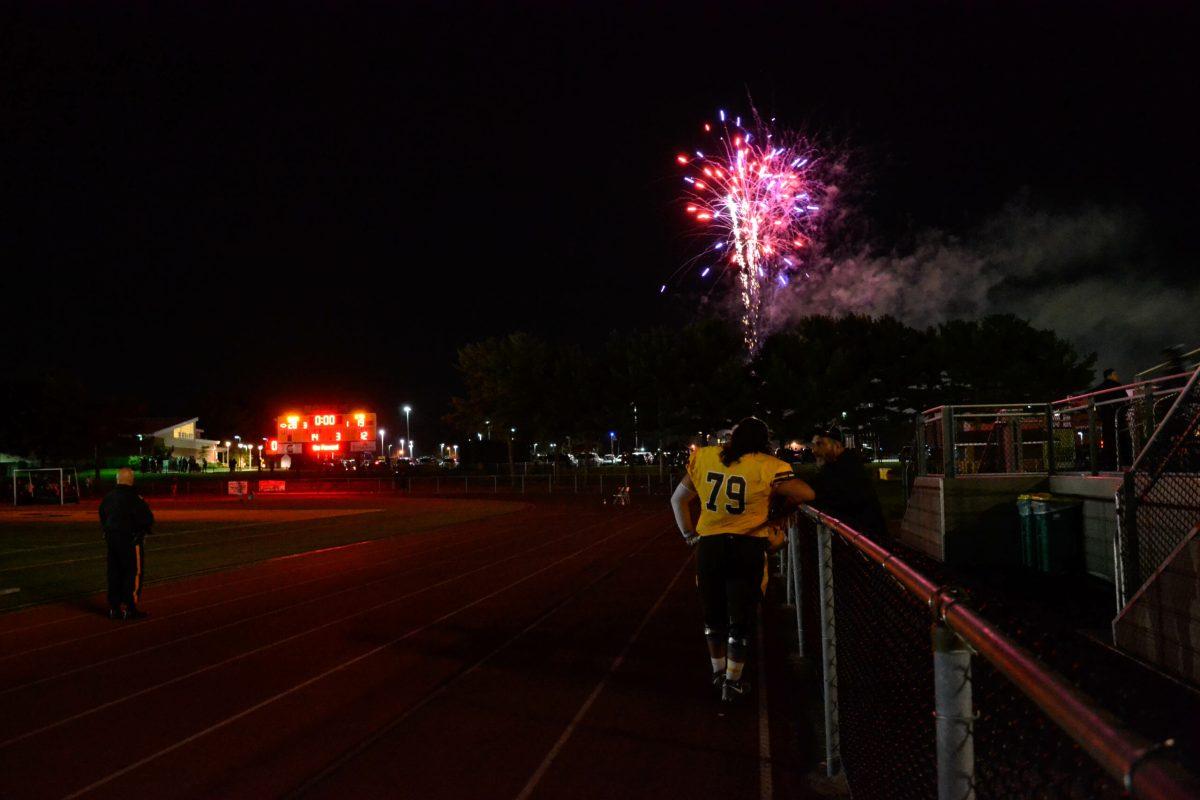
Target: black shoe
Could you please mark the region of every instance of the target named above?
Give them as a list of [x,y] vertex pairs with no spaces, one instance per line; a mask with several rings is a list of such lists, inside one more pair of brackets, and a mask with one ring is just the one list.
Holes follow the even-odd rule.
[[119,608],[109,608],[108,613],[108,618],[115,621],[124,619],[123,611]]
[[718,670],[713,672],[711,680],[712,686],[720,692],[722,691],[725,680],[725,670]]
[[135,607],[125,609],[123,617],[126,620],[135,620],[144,619],[150,616],[145,612]]
[[749,681],[742,679],[735,681],[726,679],[723,683],[722,687],[722,701],[728,703],[738,702],[740,698],[748,694],[750,690],[750,685]]

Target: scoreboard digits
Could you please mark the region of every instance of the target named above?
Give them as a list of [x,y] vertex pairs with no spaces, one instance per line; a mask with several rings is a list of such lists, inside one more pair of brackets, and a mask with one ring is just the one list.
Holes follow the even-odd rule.
[[288,413],[276,418],[275,435],[269,439],[268,449],[272,453],[294,453],[307,452],[332,456],[345,454],[375,451],[377,431],[376,414],[372,412],[353,411],[346,413],[329,413],[325,412],[310,414]]

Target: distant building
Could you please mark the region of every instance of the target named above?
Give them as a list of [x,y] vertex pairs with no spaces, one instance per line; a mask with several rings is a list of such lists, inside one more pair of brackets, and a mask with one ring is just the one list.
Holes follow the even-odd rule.
[[152,418],[133,420],[130,434],[149,444],[158,439],[173,458],[181,458],[192,457],[198,461],[203,458],[210,463],[217,463],[218,453],[225,452],[221,442],[200,437],[204,430],[197,427],[198,417],[181,420],[174,418]]

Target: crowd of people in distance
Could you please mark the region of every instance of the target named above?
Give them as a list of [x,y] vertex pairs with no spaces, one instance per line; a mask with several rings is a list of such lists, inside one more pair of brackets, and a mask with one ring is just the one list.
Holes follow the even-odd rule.
[[159,456],[142,456],[137,459],[136,471],[144,474],[173,472],[190,473],[206,472],[208,468],[207,459],[203,458],[197,459],[191,456],[183,457]]

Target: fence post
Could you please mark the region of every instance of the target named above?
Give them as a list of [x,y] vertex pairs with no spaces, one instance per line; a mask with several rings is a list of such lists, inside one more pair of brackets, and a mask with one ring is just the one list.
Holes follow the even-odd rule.
[[1088,403],[1088,431],[1089,453],[1089,467],[1091,475],[1095,476],[1099,473],[1098,466],[1097,417],[1095,400],[1094,396],[1089,398]]
[[953,406],[948,405],[943,407],[942,414],[943,438],[943,478],[955,478],[955,428]]
[[1121,612],[1130,600],[1130,581],[1134,590],[1140,587],[1142,580],[1138,558],[1138,548],[1136,524],[1137,520],[1136,513],[1137,500],[1134,474],[1131,470],[1124,472],[1122,486],[1115,494],[1117,524],[1116,535],[1114,539],[1114,581],[1117,599],[1117,614]]
[[819,524],[817,529],[818,583],[821,595],[820,612],[824,710],[826,762],[826,775],[832,777],[840,772],[840,738],[838,718],[836,634],[834,603],[832,538],[830,529],[825,524]]
[[959,637],[943,623],[937,622],[931,628],[933,651],[936,735],[938,800],[975,800],[973,735],[974,717],[972,698],[971,667],[971,652]]
[[523,473],[521,477],[521,493],[524,494],[525,492],[525,474]]
[[412,480],[410,476],[408,479],[407,477],[407,490],[410,495],[412,492]]
[[916,441],[917,451],[914,455],[916,460],[918,477],[927,475],[927,460],[926,445],[925,422],[923,414],[918,413],[915,417],[916,421]]
[[805,642],[803,618],[803,607],[801,563],[799,556],[799,538],[800,528],[798,514],[794,514],[789,520],[788,529],[788,548],[787,555],[789,567],[788,577],[788,591],[794,602],[798,640],[798,656],[805,657]]
[[1055,475],[1057,463],[1055,448],[1053,408],[1051,404],[1046,404],[1045,417],[1047,436],[1047,448],[1046,463],[1048,475]]
[[795,542],[793,521],[789,519],[787,526],[787,532],[786,547],[780,553],[780,562],[782,575],[785,580],[785,607],[792,608],[795,602],[793,581],[791,571],[793,567]]
[[494,494],[498,493],[498,478],[494,474],[493,479],[493,492]]
[[464,476],[464,494],[469,493],[469,476]]

